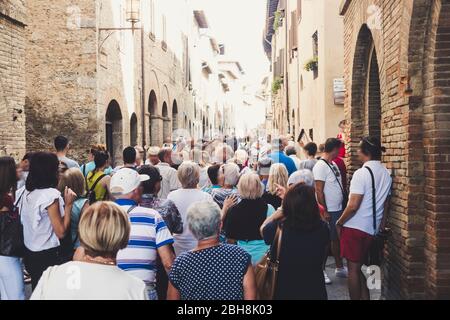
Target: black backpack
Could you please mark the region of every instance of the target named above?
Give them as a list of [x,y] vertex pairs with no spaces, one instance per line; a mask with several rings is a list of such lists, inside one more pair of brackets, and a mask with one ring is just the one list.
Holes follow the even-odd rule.
[[[90,205],[95,204],[93,203],[97,202],[97,198],[96,196],[95,189],[97,185],[103,178],[107,176],[106,174],[102,174],[94,183],[90,189],[88,189],[86,196],[86,197],[88,200]],[[87,179],[86,177],[86,186],[88,186]]]

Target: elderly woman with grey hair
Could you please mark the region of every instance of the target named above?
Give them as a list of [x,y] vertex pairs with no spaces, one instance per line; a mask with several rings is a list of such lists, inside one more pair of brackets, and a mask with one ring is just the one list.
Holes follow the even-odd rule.
[[264,193],[264,186],[261,182],[258,175],[254,173],[249,173],[242,176],[238,185],[238,190],[241,200],[239,203],[228,209],[224,218],[224,227],[225,235],[229,242],[234,243],[243,248],[252,256],[252,264],[258,263],[267,251],[268,247],[264,242],[259,231],[261,226],[267,217],[271,216],[275,210],[272,205],[269,204],[262,198]]
[[221,211],[217,204],[211,201],[196,202],[188,209],[187,218],[187,225],[192,234],[198,241],[197,246],[191,251],[181,254],[174,262],[169,276],[170,282],[168,292],[168,300],[256,300],[256,284],[250,255],[240,247],[228,244],[220,244],[219,235],[221,227]]
[[[177,176],[183,188],[171,192],[168,196],[168,200],[171,200],[175,205],[180,213],[184,225],[186,224],[186,220],[188,208],[195,202],[212,200],[211,195],[202,191],[197,188],[199,182],[200,172],[200,168],[198,164],[190,161],[187,161],[182,163],[178,169]],[[174,246],[175,252],[177,256],[184,252],[194,249],[197,244],[197,240],[188,228],[184,228],[182,234],[174,234],[175,241]]]

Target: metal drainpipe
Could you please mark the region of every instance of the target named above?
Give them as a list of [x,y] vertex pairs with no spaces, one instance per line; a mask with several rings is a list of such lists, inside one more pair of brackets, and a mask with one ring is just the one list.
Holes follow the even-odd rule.
[[289,39],[288,20],[288,16],[285,10],[285,40],[286,38],[285,45],[286,48],[285,53],[285,80],[284,78],[286,93],[286,107],[287,117],[288,133],[290,133],[290,115],[289,96],[288,69],[289,53],[290,55],[289,49],[290,51],[289,44]]
[[145,96],[146,98],[145,89],[145,51],[144,44],[145,46],[144,39],[144,27],[142,23],[141,28],[141,123],[142,129],[141,127],[142,135],[142,146],[144,150],[144,159],[146,159],[146,135],[145,114]]

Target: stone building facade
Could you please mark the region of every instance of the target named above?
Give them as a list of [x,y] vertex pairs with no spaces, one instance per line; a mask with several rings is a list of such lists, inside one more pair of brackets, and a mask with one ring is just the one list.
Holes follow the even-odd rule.
[[25,152],[25,116],[24,112],[25,96],[25,51],[26,37],[25,33],[26,15],[25,0],[4,0],[0,2],[0,156],[7,155],[12,156],[17,159],[23,156]]
[[420,299],[450,298],[450,97],[450,0],[344,0],[341,5],[341,13],[344,17],[345,79],[347,91],[345,110],[348,125],[347,129],[350,173],[359,167],[356,150],[361,137],[368,134],[380,137],[387,150],[382,160],[392,172],[394,182],[389,220],[392,235],[387,244],[384,271],[384,293],[387,298]]
[[[85,159],[88,146],[93,143],[106,143],[116,163],[120,161],[122,148],[128,145],[160,145],[171,138],[172,131],[180,127],[182,115],[187,114],[192,104],[192,99],[185,76],[187,72],[186,37],[182,32],[188,24],[188,9],[173,10],[172,1],[142,1],[141,19],[133,32],[131,23],[126,21],[126,1],[108,0],[95,1],[87,0],[76,1],[62,0],[56,2],[44,1],[28,1],[29,21],[27,29],[28,42],[27,57],[27,93],[26,104],[27,128],[27,148],[31,150],[51,149],[53,137],[59,134],[67,135],[72,143],[72,156],[81,161]],[[176,2],[180,7],[188,2],[184,0]],[[142,72],[142,56],[144,61],[144,72]],[[141,39],[145,48],[141,52]],[[141,38],[141,25],[144,33]]]

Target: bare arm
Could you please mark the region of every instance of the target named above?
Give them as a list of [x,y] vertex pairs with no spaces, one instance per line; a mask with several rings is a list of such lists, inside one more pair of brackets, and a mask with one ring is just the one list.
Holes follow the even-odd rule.
[[263,231],[266,226],[273,221],[281,221],[285,218],[283,214],[283,212],[281,208],[279,208],[275,213],[266,219],[263,223],[260,228],[260,234],[263,235]]
[[341,226],[355,215],[355,214],[360,207],[364,196],[363,195],[351,194],[349,200],[348,204],[343,213],[341,217],[337,222],[338,223],[336,224]]
[[246,273],[244,277],[243,283],[244,295],[244,300],[256,300],[257,296],[256,282],[253,267],[254,266],[250,265],[249,266]]
[[59,205],[59,201],[56,199],[47,209],[50,220],[54,231],[57,237],[61,239],[64,237],[66,232],[69,227],[72,207],[72,205],[66,205],[64,215],[64,217],[61,216]]
[[175,258],[175,255],[173,250],[172,245],[168,244],[170,245],[165,245],[157,249],[159,255],[161,259],[161,261],[167,273],[170,271],[172,265]]
[[331,221],[331,217],[328,211],[326,204],[324,192],[325,182],[323,181],[316,180],[315,182],[316,194],[318,203],[324,208],[324,216],[327,221]]
[[174,287],[170,281],[169,280],[167,295],[167,300],[179,300],[181,299],[180,292]]

